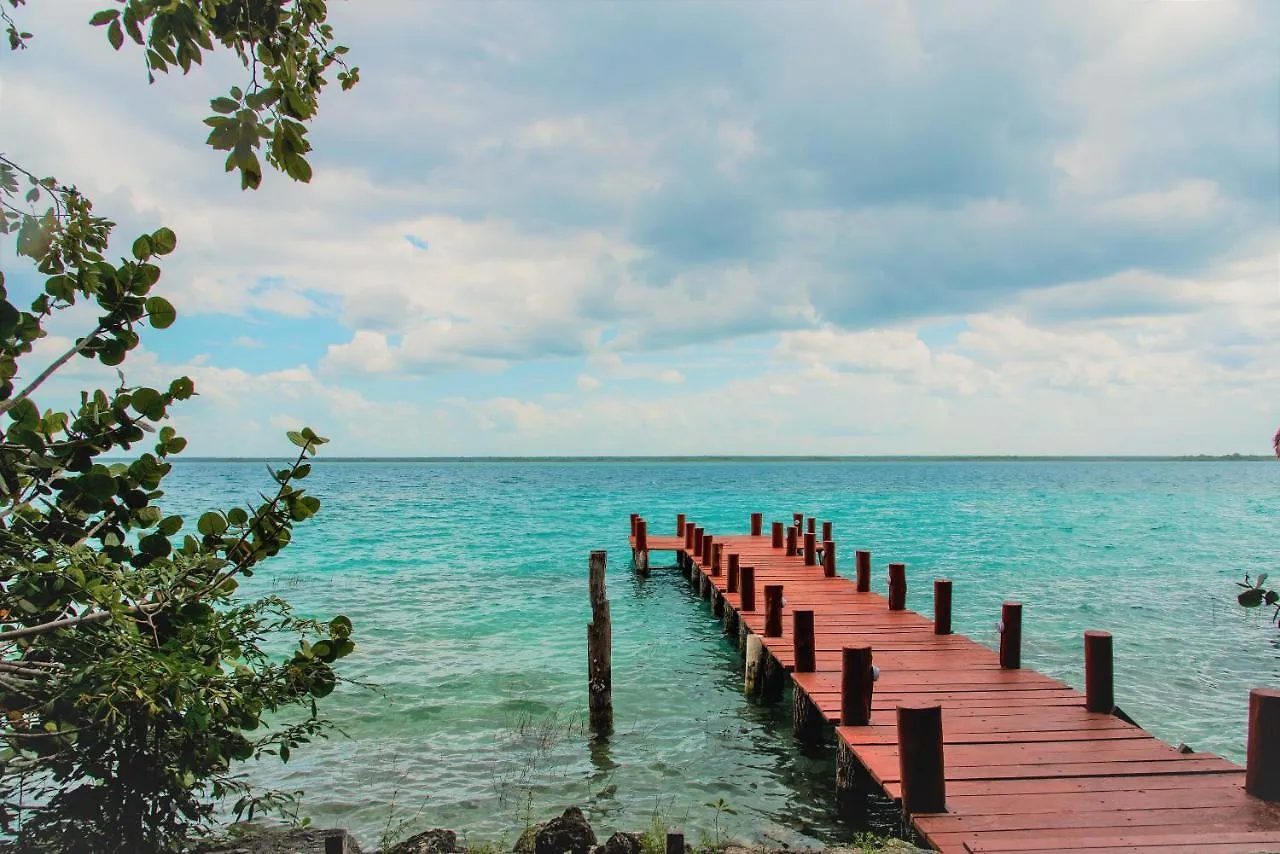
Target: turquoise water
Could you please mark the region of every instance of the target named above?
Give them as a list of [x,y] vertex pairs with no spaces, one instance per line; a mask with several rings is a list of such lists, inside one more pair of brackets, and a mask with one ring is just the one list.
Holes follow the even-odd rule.
[[[348,734],[299,751],[288,765],[262,765],[253,772],[262,784],[307,790],[307,813],[318,823],[351,826],[368,846],[392,823],[467,829],[472,840],[497,840],[530,810],[538,820],[574,802],[587,807],[598,831],[646,827],[654,813],[696,835],[715,832],[711,801],[723,797],[737,812],[721,817],[721,829],[752,840],[769,836],[790,844],[837,841],[849,833],[832,818],[833,761],[828,751],[805,757],[791,740],[789,703],[767,708],[742,698],[735,653],[708,612],[659,553],[651,578],[638,580],[629,569],[628,513],[644,513],[654,533],[673,533],[675,513],[683,511],[712,531],[745,531],[752,510],[772,520],[803,512],[833,521],[842,574],[852,575],[852,548],[871,548],[880,592],[889,559],[908,563],[910,608],[931,614],[931,578],[953,578],[956,629],[993,646],[999,606],[1005,598],[1025,601],[1023,664],[1081,685],[1081,631],[1097,627],[1115,633],[1118,703],[1159,737],[1242,760],[1247,688],[1280,685],[1280,638],[1258,613],[1235,608],[1233,583],[1245,571],[1271,570],[1280,531],[1279,467],[1261,462],[713,462],[432,463],[320,461],[308,485],[325,503],[320,516],[298,529],[293,545],[252,580],[253,590],[281,592],[306,614],[347,613],[355,623],[358,651],[343,663],[348,674],[380,685],[382,692],[343,688],[326,706]],[[588,551],[607,548],[614,629],[614,697],[619,732],[602,748],[584,735]],[[166,485],[173,508],[191,511],[243,501],[267,482],[262,463],[189,462],[180,464]]]

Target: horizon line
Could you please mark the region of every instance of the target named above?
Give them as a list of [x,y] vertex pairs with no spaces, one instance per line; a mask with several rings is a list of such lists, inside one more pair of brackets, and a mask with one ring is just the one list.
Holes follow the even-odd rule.
[[[1271,454],[1226,454],[1128,455],[965,454],[951,455],[876,454],[870,455],[784,455],[762,454],[648,455],[480,455],[416,456],[394,455],[313,457],[314,462],[635,462],[852,462],[1033,461],[1123,462],[1242,461],[1267,461],[1277,459]],[[249,462],[267,460],[290,459],[292,454],[250,456],[193,456],[172,458],[179,462]]]

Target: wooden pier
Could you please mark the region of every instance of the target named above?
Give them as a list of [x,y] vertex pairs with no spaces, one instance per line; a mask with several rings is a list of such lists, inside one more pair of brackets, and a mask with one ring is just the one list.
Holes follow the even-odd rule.
[[631,542],[638,571],[648,572],[650,551],[674,551],[678,565],[746,653],[745,689],[778,700],[791,681],[797,739],[836,738],[837,758],[836,802],[841,816],[858,822],[869,792],[880,793],[900,803],[905,822],[936,850],[961,854],[1072,851],[1105,854],[1116,852],[1280,852],[1280,692],[1255,690],[1251,695],[1247,770],[1216,755],[1179,751],[1116,714],[1112,690],[1111,637],[1104,632],[1085,632],[1086,692],[1020,666],[1021,604],[1007,602],[1001,614],[1001,647],[998,652],[950,631],[951,582],[935,581],[935,620],[905,609],[908,581],[903,564],[889,564],[889,599],[870,592],[870,553],[856,552],[856,579],[838,576],[830,524],[796,516],[765,531],[761,514],[752,514],[749,535],[711,534],[680,514],[674,536],[649,535],[647,520],[633,514]]

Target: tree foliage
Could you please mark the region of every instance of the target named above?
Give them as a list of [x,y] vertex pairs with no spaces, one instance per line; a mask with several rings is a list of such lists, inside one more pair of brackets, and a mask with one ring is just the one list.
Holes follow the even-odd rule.
[[[330,694],[339,678],[332,665],[354,649],[351,621],[341,615],[324,621],[300,617],[278,596],[246,600],[236,594],[241,581],[290,543],[294,526],[316,514],[321,503],[301,486],[324,439],[306,427],[287,436],[298,450],[290,463],[268,471],[272,486],[258,501],[186,518],[162,510],[163,482],[186,443],[169,421],[172,409],[197,393],[188,376],[152,385],[131,384],[120,369],[146,329],[165,330],[178,318],[174,306],[155,291],[164,257],[177,250],[178,237],[166,227],[135,237],[126,257],[108,258],[113,227],[76,188],[38,174],[0,154],[0,237],[36,269],[19,284],[0,271],[0,831],[24,851],[150,852],[180,849],[214,818],[214,802],[229,797],[240,815],[285,802],[280,794],[256,792],[235,769],[235,762],[266,755],[288,761],[291,751],[328,729],[315,701]],[[227,171],[239,171],[243,188],[257,188],[263,176],[256,152],[265,146],[267,163],[299,181],[310,180],[305,133],[331,65],[338,64],[344,90],[356,82],[359,70],[341,64],[345,48],[333,44],[324,0],[122,0],[90,18],[117,51],[129,40],[141,47],[149,74],[189,68],[220,44],[240,57],[251,80],[212,102],[210,146],[228,152]],[[113,388],[82,391],[71,408],[48,407],[48,380],[77,358],[117,369]],[[96,319],[76,339],[49,358],[50,326],[87,312]],[[0,0],[11,49],[25,49],[34,39],[11,15],[25,0]]]

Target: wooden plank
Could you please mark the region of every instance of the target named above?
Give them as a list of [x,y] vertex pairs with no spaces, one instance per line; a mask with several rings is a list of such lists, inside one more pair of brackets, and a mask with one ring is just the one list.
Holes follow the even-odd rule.
[[[1031,850],[1049,850],[1053,851],[1113,849],[1134,846],[1147,848],[1162,847],[1166,850],[1220,850],[1206,847],[1212,845],[1254,845],[1249,850],[1255,852],[1280,849],[1280,830],[1224,830],[1199,833],[1120,832],[1113,834],[1101,834],[1090,832],[1047,834],[1043,832],[1022,832],[1016,831],[994,834],[978,843],[968,842],[968,850],[988,854],[999,852],[1023,852]],[[964,845],[964,841],[954,838],[963,834],[940,834],[941,839],[932,841]],[[1230,827],[1214,821],[1213,826]]]

